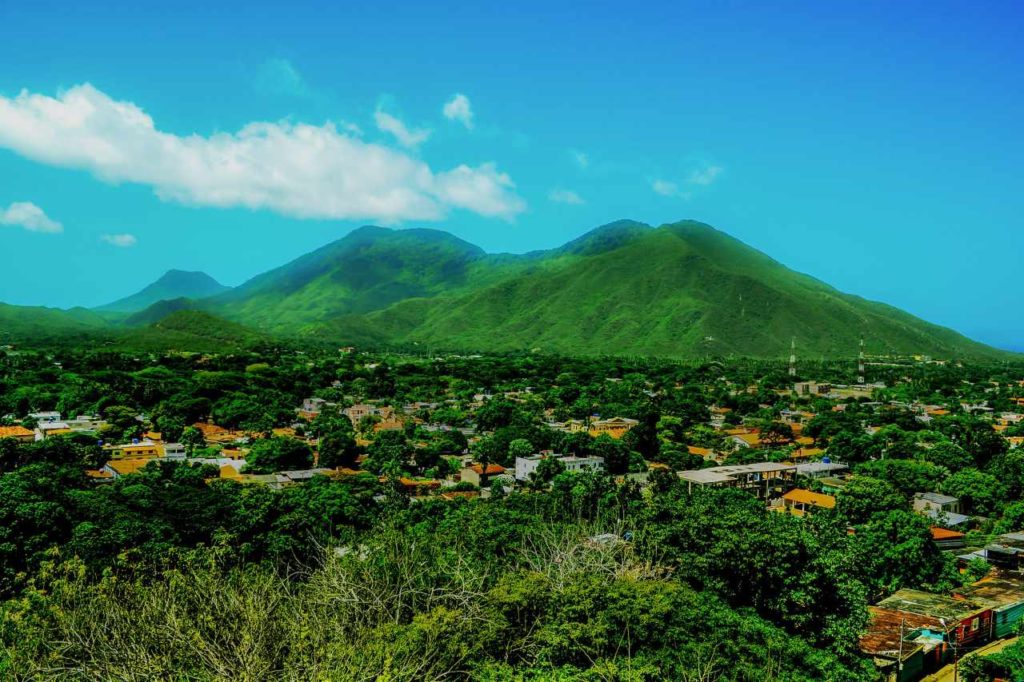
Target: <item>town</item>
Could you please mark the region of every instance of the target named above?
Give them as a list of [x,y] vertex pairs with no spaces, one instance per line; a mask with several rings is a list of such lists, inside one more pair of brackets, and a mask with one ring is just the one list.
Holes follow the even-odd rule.
[[[115,498],[184,466],[210,491],[236,486],[284,493],[327,486],[365,490],[362,515],[379,506],[507,505],[558,497],[571,518],[607,519],[609,500],[627,495],[630,508],[663,498],[749,500],[767,515],[805,526],[822,544],[872,542],[857,573],[864,595],[863,611],[850,613],[858,644],[848,655],[871,661],[876,674],[898,680],[917,680],[950,664],[966,673],[1013,669],[1006,654],[981,655],[996,642],[1014,643],[1024,612],[1024,395],[1024,368],[972,366],[920,357],[858,357],[847,361],[683,363],[533,356],[416,356],[363,352],[355,348],[308,350],[274,349],[246,354],[170,354],[145,357],[74,351],[45,351],[9,346],[0,351],[3,382],[0,454],[8,480],[46,456],[76,460],[84,489]],[[641,523],[635,509],[588,536],[592,546],[640,546]],[[7,593],[24,586],[16,575],[43,560],[20,552],[7,558]],[[80,529],[31,544],[65,543],[83,557],[102,550],[81,543]],[[20,507],[1,511],[10,534],[25,527]],[[346,513],[331,522],[358,528],[375,524]],[[349,534],[335,531],[319,537],[343,550]],[[784,625],[794,615],[776,615]]]

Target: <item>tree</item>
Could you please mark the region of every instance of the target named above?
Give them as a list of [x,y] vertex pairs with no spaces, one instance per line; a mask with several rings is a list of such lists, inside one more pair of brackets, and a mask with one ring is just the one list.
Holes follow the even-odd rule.
[[889,482],[899,492],[908,499],[918,492],[926,492],[936,490],[947,474],[945,469],[929,462],[909,459],[882,459],[863,463],[857,466],[855,470],[858,474],[871,477]]
[[409,467],[414,451],[404,433],[400,431],[386,431],[378,434],[377,438],[368,446],[368,456],[364,464],[364,468],[375,473],[394,477],[398,476]]
[[528,440],[520,438],[512,440],[509,444],[508,453],[509,451],[509,459],[513,461],[518,457],[521,458],[531,456],[534,452],[534,447]]
[[1007,500],[1007,488],[1005,484],[994,476],[969,467],[953,474],[944,481],[941,487],[941,492],[959,498],[964,507],[971,513],[979,515],[992,516],[997,515]]
[[592,453],[596,456],[604,458],[605,466],[609,474],[623,474],[628,472],[630,451],[621,441],[614,439],[606,434],[602,434],[593,440]]
[[949,441],[935,443],[932,447],[923,449],[921,455],[924,460],[946,468],[949,472],[954,473],[962,469],[973,466],[974,460],[963,448]]
[[886,481],[865,476],[855,476],[837,495],[837,510],[852,524],[861,524],[866,522],[876,513],[898,510],[904,510],[908,508],[908,500]]
[[790,425],[781,422],[769,421],[761,422],[759,436],[760,441],[768,447],[776,447],[785,443],[791,442],[793,438],[793,430]]
[[205,438],[200,430],[191,426],[184,429],[181,436],[181,442],[190,456],[198,449],[204,448],[206,444]]
[[565,466],[558,458],[544,457],[538,463],[537,467],[530,475],[530,482],[532,487],[539,488],[545,487],[557,476],[565,472]]
[[246,457],[246,472],[261,474],[272,473],[280,471],[309,469],[313,464],[313,452],[306,443],[291,438],[279,437],[256,440]]
[[355,440],[351,421],[346,418],[330,417],[320,415],[314,421],[311,426],[319,437],[318,451],[319,455],[318,465],[325,468],[350,467],[354,465],[359,453]]

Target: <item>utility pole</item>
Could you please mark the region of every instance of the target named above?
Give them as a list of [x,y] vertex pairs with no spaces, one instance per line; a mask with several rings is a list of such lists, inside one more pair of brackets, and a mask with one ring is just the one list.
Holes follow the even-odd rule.
[[902,678],[903,660],[902,656],[903,650],[903,641],[904,633],[905,617],[901,617],[899,636],[899,645],[897,667],[896,682],[902,682]]

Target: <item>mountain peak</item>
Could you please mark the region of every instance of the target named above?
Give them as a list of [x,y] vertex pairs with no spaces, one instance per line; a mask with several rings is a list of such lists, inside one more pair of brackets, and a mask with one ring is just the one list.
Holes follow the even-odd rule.
[[158,279],[135,294],[94,309],[103,312],[133,313],[141,311],[160,301],[183,298],[200,299],[209,297],[229,289],[204,272],[170,269]]
[[598,227],[567,243],[555,251],[563,253],[569,253],[579,255],[591,255],[616,249],[637,237],[650,231],[652,226],[640,222],[627,219],[622,219]]

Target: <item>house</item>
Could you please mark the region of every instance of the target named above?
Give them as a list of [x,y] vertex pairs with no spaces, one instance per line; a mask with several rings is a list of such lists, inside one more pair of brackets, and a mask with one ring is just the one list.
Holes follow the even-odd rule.
[[114,479],[114,475],[110,471],[102,470],[89,469],[85,471],[85,475],[94,483],[104,483],[112,481]]
[[434,479],[417,479],[405,477],[400,477],[399,482],[406,491],[414,495],[425,495],[441,487],[441,481]]
[[186,458],[186,449],[184,445],[180,443],[165,443],[163,446],[163,456],[168,459],[178,460],[182,460]]
[[133,440],[131,444],[115,445],[104,445],[103,448],[112,458],[131,458],[135,459],[142,458],[151,458],[162,457],[164,453],[163,446],[148,440],[142,441]]
[[692,491],[693,487],[736,487],[754,493],[757,497],[766,499],[783,494],[793,487],[797,468],[793,465],[769,462],[760,462],[744,465],[730,465],[678,472],[678,476],[688,484],[688,490]]
[[28,418],[36,420],[37,424],[52,423],[61,421],[61,413],[57,411],[41,411],[43,412],[29,413]]
[[596,437],[602,435],[607,435],[615,439],[619,439],[635,426],[639,424],[638,420],[620,417],[615,417],[605,420],[598,420],[591,422],[588,431],[589,435]]
[[928,508],[921,513],[934,521],[937,526],[950,529],[961,527],[966,527],[970,520],[969,516],[952,512],[943,512],[932,508]]
[[16,426],[0,426],[0,439],[10,438],[23,443],[35,442],[35,432],[17,424]]
[[373,430],[376,434],[383,431],[404,431],[405,425],[402,421],[395,419],[388,419],[375,424],[374,423]]
[[1019,570],[1024,567],[1024,533],[1008,533],[1000,536],[984,548],[984,554],[987,561],[998,568],[1009,570]]
[[876,605],[881,608],[928,617],[938,621],[946,640],[958,648],[986,641],[991,635],[992,608],[968,599],[961,599],[915,590],[905,589],[899,591]]
[[516,457],[515,464],[515,471],[514,476],[517,481],[528,481],[539,465],[544,459],[562,459],[563,455],[548,452],[530,455],[526,457]]
[[506,472],[505,468],[497,464],[488,464],[486,469],[480,464],[473,464],[462,469],[460,473],[460,480],[463,482],[468,482],[478,486],[482,486],[482,480],[485,484],[490,477],[501,476]]
[[836,499],[832,496],[814,492],[801,488],[796,488],[785,493],[782,497],[784,510],[794,515],[801,516],[822,509],[833,509],[836,505]]
[[127,458],[111,460],[99,471],[105,472],[115,479],[130,475],[137,473],[155,459],[152,458]]
[[107,422],[103,420],[97,415],[79,415],[72,419],[64,420],[64,422],[70,430],[77,431],[97,431],[106,426]]
[[936,546],[944,550],[960,549],[965,546],[964,533],[936,526],[931,528],[932,539]]
[[324,399],[316,397],[310,397],[303,400],[300,410],[302,412],[314,415],[320,414],[324,407],[328,405],[327,401]]
[[688,454],[702,457],[705,461],[712,460],[719,460],[718,454],[711,449],[688,445],[687,450]]
[[831,477],[840,477],[848,474],[850,470],[848,466],[840,462],[833,462],[827,459],[817,462],[809,462],[796,465],[797,475],[814,480]]
[[824,396],[832,393],[832,388],[831,384],[810,381],[806,382],[795,382],[792,391],[799,395],[817,395]]
[[739,447],[754,448],[759,448],[761,445],[761,441],[759,433],[755,432],[747,432],[730,435],[730,440]]
[[394,412],[393,408],[386,406],[379,406],[368,404],[355,404],[342,410],[342,414],[349,418],[353,425],[357,426],[364,418],[372,416],[379,417],[385,422],[393,418]]
[[566,471],[571,473],[590,472],[597,472],[604,471],[605,467],[605,463],[604,458],[596,456],[581,457],[572,455],[562,457],[560,461],[565,467]]
[[914,511],[923,513],[929,510],[948,513],[958,514],[962,513],[961,505],[958,498],[933,492],[915,493],[913,504]]
[[1000,638],[1016,634],[1018,623],[1024,619],[1024,579],[1002,571],[996,571],[971,585],[957,590],[955,596],[989,606],[993,613],[991,638]]
[[862,652],[872,657],[874,664],[885,680],[896,682],[915,682],[925,673],[925,652],[930,652],[941,642],[913,641],[913,635],[927,630],[941,631],[941,624],[938,619],[871,606],[868,610],[868,624],[859,639],[859,646]]
[[554,453],[541,453],[523,457],[517,457],[515,464],[515,478],[519,481],[528,481],[543,459],[555,459],[564,466],[566,472],[574,473],[603,471],[605,467],[604,458],[595,456],[583,457],[572,455],[568,456]]

